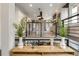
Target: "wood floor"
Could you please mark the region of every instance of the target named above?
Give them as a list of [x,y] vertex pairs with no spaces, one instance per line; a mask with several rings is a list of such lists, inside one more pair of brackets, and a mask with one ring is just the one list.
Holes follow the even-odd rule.
[[27,55],[32,56],[71,56],[72,55],[73,56],[75,52],[74,50],[68,47],[65,49],[63,49],[59,47],[53,46],[55,47],[51,46],[35,46],[33,47],[29,46],[25,46],[22,48],[17,48],[19,47],[14,48],[10,51],[10,55],[13,56],[29,56]]

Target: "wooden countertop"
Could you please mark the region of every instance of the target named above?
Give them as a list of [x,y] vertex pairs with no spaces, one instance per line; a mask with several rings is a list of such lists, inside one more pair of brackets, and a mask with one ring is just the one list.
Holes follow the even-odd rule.
[[11,50],[11,52],[12,54],[17,53],[27,53],[25,54],[30,53],[30,54],[33,53],[42,53],[40,54],[49,53],[69,53],[74,54],[75,51],[72,49],[68,47],[65,49],[63,49],[59,47],[53,46],[55,47],[51,46],[34,46],[34,48],[33,48],[30,46],[23,46],[25,47],[21,48],[16,47]]

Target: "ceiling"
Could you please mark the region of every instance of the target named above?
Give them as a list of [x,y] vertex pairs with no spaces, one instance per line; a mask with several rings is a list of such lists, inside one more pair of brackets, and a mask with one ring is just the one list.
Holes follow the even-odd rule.
[[39,15],[39,11],[38,8],[40,8],[42,10],[43,14],[43,18],[46,20],[52,18],[53,14],[56,12],[60,12],[60,11],[63,5],[64,7],[65,3],[53,3],[51,7],[48,5],[51,3],[32,3],[32,6],[32,7],[29,6],[31,3],[17,3],[15,4],[17,8],[18,7],[20,9],[22,9],[20,10],[33,20],[36,20],[38,15]]

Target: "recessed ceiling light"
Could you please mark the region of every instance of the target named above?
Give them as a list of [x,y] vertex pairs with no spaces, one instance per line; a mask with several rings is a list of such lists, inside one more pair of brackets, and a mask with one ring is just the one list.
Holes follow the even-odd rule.
[[31,7],[32,7],[32,4],[28,5]]
[[48,5],[51,7],[54,5],[50,4]]

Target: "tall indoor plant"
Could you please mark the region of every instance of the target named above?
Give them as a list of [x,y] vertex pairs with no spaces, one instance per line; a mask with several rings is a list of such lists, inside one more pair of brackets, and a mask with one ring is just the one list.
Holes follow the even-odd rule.
[[67,36],[67,32],[68,34],[67,29],[67,25],[64,25],[64,21],[62,21],[60,17],[57,17],[56,21],[57,21],[58,28],[59,34],[61,37],[61,43],[60,44],[61,48],[66,48],[65,40]]
[[16,33],[19,38],[19,42],[18,46],[19,48],[23,48],[23,41],[22,40],[26,29],[26,25],[27,17],[23,17],[19,23],[17,24],[18,23],[14,23],[14,26],[16,30]]
[[63,22],[60,28],[60,32],[61,40],[61,46],[62,48],[66,48],[65,40],[67,36],[67,27],[66,25],[65,27]]

